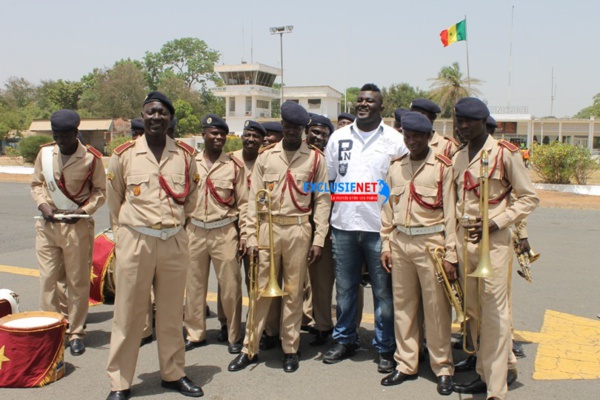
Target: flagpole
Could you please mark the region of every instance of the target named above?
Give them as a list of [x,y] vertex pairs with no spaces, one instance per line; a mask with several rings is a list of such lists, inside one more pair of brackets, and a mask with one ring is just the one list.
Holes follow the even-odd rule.
[[[469,34],[467,33],[465,41],[466,45],[466,50],[467,70],[467,74],[468,86],[469,96],[471,93],[471,86],[470,71],[469,64],[468,45],[468,40]],[[467,32],[467,17],[465,14],[465,32]]]

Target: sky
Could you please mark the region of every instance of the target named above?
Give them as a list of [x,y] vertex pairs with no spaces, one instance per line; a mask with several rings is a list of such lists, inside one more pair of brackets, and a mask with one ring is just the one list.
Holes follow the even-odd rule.
[[128,0],[95,2],[78,0],[0,0],[2,27],[0,31],[0,85],[12,76],[21,77],[35,83],[45,80],[78,80],[95,68],[108,68],[122,58],[142,59],[146,51],[156,52],[168,41],[185,37],[197,37],[222,54],[220,63],[233,64],[252,61],[276,67],[280,66],[279,35],[270,35],[269,27],[293,24],[293,33],[283,35],[284,77],[286,86],[328,85],[343,93],[346,88],[372,82],[382,87],[403,82],[427,90],[442,67],[458,62],[466,76],[466,43],[460,41],[444,49],[439,37],[440,32],[467,17],[467,31],[470,76],[485,81],[479,88],[482,98],[491,106],[509,106],[527,107],[530,114],[539,117],[551,115],[551,95],[554,90],[553,116],[567,117],[592,104],[593,96],[600,92],[600,52],[591,44],[598,43],[600,2],[589,0],[560,1],[556,0],[446,0],[408,1],[394,0],[342,1],[236,0],[214,1],[190,0]]

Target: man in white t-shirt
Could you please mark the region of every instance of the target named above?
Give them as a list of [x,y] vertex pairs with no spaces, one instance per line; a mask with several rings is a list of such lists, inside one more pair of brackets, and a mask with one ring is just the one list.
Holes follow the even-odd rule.
[[395,364],[393,357],[395,346],[393,318],[393,300],[390,275],[381,267],[379,259],[381,252],[380,228],[381,224],[380,210],[389,197],[389,189],[384,182],[391,160],[408,152],[404,144],[403,136],[391,127],[384,124],[381,115],[383,108],[383,99],[379,88],[373,84],[366,84],[361,89],[356,102],[356,120],[351,124],[335,131],[331,136],[325,151],[332,198],[334,202],[331,220],[334,264],[336,282],[337,322],[332,335],[336,343],[323,357],[324,364],[333,364],[353,355],[358,346],[358,338],[356,330],[357,306],[357,295],[361,277],[361,266],[365,263],[372,281],[375,312],[375,336],[372,342],[379,354],[378,372],[388,373],[394,370]]

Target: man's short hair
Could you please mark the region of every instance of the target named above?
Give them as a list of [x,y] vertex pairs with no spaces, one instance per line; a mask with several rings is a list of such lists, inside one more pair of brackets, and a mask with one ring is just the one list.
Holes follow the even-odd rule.
[[378,87],[378,86],[372,83],[366,83],[368,84],[364,84],[361,88],[360,91],[371,91],[381,93],[381,91]]

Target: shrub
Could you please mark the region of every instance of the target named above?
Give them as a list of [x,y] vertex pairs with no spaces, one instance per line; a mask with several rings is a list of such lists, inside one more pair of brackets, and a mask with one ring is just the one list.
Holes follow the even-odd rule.
[[128,135],[120,135],[112,138],[111,142],[106,146],[106,152],[110,157],[113,153],[114,149],[123,144],[133,139]]
[[41,145],[52,142],[53,138],[49,136],[45,135],[39,136],[31,136],[24,138],[20,141],[18,146],[19,152],[23,158],[24,162],[34,163],[38,153]]
[[5,149],[5,152],[6,156],[13,158],[20,156],[19,150],[13,147],[9,146],[8,145]]
[[234,151],[236,151],[242,148],[242,142],[240,137],[236,135],[228,135],[223,150],[223,152],[228,153]]
[[573,178],[577,184],[586,184],[587,180],[600,166],[596,161],[591,158],[590,151],[586,148],[579,146],[575,146],[565,143],[553,142],[549,144],[541,146],[537,144],[532,145],[530,158],[531,168],[538,173],[544,182],[554,184],[569,184]]

